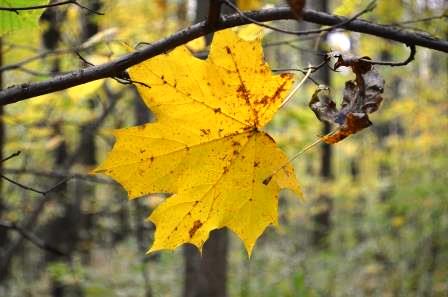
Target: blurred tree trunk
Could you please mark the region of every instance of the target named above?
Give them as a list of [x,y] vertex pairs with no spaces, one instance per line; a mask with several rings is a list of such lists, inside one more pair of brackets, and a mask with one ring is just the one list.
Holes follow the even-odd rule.
[[[185,275],[183,297],[227,297],[227,270],[228,240],[228,233],[226,229],[212,231],[210,236],[203,248],[203,252],[202,257],[194,246],[189,245],[184,247],[183,251],[185,263]],[[196,5],[196,17],[195,22],[201,21],[207,18],[209,1],[203,1],[197,0]],[[207,35],[207,43],[211,43],[212,35]],[[223,7],[223,13],[226,13],[225,7]]]
[[[331,224],[332,198],[328,196],[328,194],[324,193],[317,199],[316,204],[317,213],[313,215],[314,227],[312,238],[313,245],[317,247],[326,247],[327,237],[330,231]],[[324,143],[321,146],[321,155],[320,176],[323,183],[329,183],[333,178],[332,159],[333,153],[332,146]],[[330,77],[330,70],[326,67],[322,67],[315,77],[322,83],[329,86],[331,82]],[[327,0],[316,0],[311,3],[311,5],[315,10],[327,12],[329,11],[329,5]],[[327,123],[324,123],[322,129],[322,134],[324,135],[331,132],[331,125]],[[318,50],[325,51],[324,42],[325,44],[325,37],[322,38],[319,43]]]
[[[53,218],[46,223],[42,228],[44,240],[52,246],[58,247],[61,250],[66,252],[67,257],[60,256],[48,251],[45,254],[46,263],[69,262],[72,254],[76,247],[79,238],[79,234],[77,226],[80,220],[80,205],[76,198],[71,200],[67,193],[67,184],[63,183],[58,189],[51,194],[69,198],[64,200],[63,211],[62,215]],[[42,14],[41,21],[47,25],[42,34],[42,43],[44,48],[48,50],[53,50],[57,49],[61,38],[60,28],[64,18],[64,13],[59,8],[49,8]],[[64,137],[63,128],[63,120],[61,119],[52,124],[53,132],[53,138],[59,142],[53,151],[54,167],[57,170],[63,168],[68,156],[68,148]],[[68,286],[56,277],[50,276],[50,288],[52,297],[75,296],[83,296],[82,289],[77,285],[72,285]],[[51,73],[56,74],[60,72],[60,62],[58,58],[51,61]]]
[[[5,135],[5,128],[3,120],[3,110],[4,112],[3,106],[0,106],[0,160],[4,158],[4,152],[3,154]],[[8,237],[8,230],[5,228],[0,228],[0,259],[2,259],[3,255],[6,250],[7,243],[9,242]],[[3,214],[7,209],[6,203],[3,198],[3,179],[0,179],[0,219],[3,219]],[[0,271],[0,284],[5,281],[8,276],[8,269],[1,273]],[[2,39],[0,36],[0,68],[3,64],[3,52]],[[0,90],[4,89],[3,88],[3,72],[0,72]],[[3,161],[0,164],[0,174],[3,170]]]
[[[94,231],[96,207],[95,186],[87,183],[78,182],[75,193],[75,199],[79,199],[79,205],[88,204],[82,208],[87,209],[87,213],[81,213],[83,220],[77,224],[81,230],[81,247],[82,259],[84,263],[89,263],[94,240]],[[81,126],[80,133],[81,150],[79,153],[79,164],[83,165],[88,170],[97,164],[96,159],[96,153],[95,134],[96,130],[90,121]],[[82,10],[80,17],[81,30],[80,43],[84,42],[99,32],[99,26],[96,19],[96,14],[90,11]],[[100,0],[90,0],[89,7],[95,11],[100,11],[102,4]],[[95,106],[95,100],[91,98],[88,102],[91,109],[93,110]]]
[[[132,204],[135,210],[134,214],[135,224],[135,235],[139,252],[144,251],[148,246],[148,242],[144,239],[149,237],[150,233],[146,229],[144,223],[147,216],[150,211],[145,205],[141,199],[137,199],[132,202]],[[142,125],[151,121],[152,115],[141,98],[136,93],[135,100],[135,116],[137,125]],[[148,268],[149,255],[142,255],[141,275],[143,279],[144,285],[145,297],[153,297]]]

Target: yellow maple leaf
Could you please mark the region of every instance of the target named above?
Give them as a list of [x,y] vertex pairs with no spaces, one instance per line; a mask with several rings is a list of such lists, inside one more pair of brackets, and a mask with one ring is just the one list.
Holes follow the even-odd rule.
[[150,193],[175,193],[153,211],[149,219],[156,225],[155,240],[149,252],[164,249],[173,249],[184,243],[191,243],[201,249],[212,230],[227,227],[234,231],[243,241],[249,254],[258,238],[269,224],[278,225],[278,193],[281,188],[288,188],[301,195],[293,168],[271,137],[260,129],[268,123],[279,107],[291,86],[293,80],[290,74],[272,75],[270,68],[264,61],[260,39],[249,41],[242,40],[230,29],[215,34],[208,59],[204,61],[194,57],[186,47],[179,47],[168,53],[153,58],[131,68],[129,72],[132,80],[143,81],[151,87],[136,85],[146,104],[156,115],[158,121],[140,126],[117,130],[115,134],[117,141],[104,163],[95,170],[113,177],[126,188],[131,199]]
[[257,9],[261,7],[261,0],[236,0],[238,7],[242,10],[253,10]]

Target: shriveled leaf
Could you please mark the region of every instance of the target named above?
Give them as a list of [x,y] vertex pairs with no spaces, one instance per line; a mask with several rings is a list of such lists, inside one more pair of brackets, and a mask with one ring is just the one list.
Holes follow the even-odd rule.
[[304,0],[287,0],[287,2],[289,5],[291,9],[291,10],[297,18],[300,18],[302,14],[303,9],[306,3],[306,1]]
[[323,137],[324,142],[329,144],[333,144],[338,142],[355,133],[371,125],[371,123],[368,117],[365,113],[348,113],[345,119],[344,124],[340,127],[336,133],[328,135]]
[[368,57],[359,58],[337,54],[338,61],[335,64],[335,70],[342,66],[351,67],[357,78],[353,81],[347,81],[345,85],[341,107],[338,111],[336,104],[331,98],[327,87],[319,87],[313,95],[309,105],[319,120],[330,123],[339,125],[338,131],[322,139],[327,143],[335,143],[371,125],[368,114],[377,111],[383,99],[381,95],[384,90],[384,80],[369,61]]
[[[277,213],[278,193],[281,188],[288,188],[300,195],[300,190],[292,166],[271,137],[260,129],[270,121],[292,84],[292,75],[272,75],[270,68],[264,61],[261,40],[248,41],[240,39],[231,29],[215,33],[208,60],[195,59],[186,47],[179,47],[168,53],[151,59],[131,68],[129,72],[132,79],[146,83],[151,88],[138,84],[137,88],[146,104],[156,114],[157,122],[116,131],[117,141],[104,163],[96,169],[114,178],[126,188],[131,199],[147,194],[164,192],[175,193],[153,211],[149,219],[156,225],[155,240],[150,250],[173,249],[184,243],[191,243],[201,249],[212,230],[224,227],[230,228],[243,240],[249,255],[257,239],[269,224],[278,224]],[[270,183],[263,184],[264,179],[272,175]]]

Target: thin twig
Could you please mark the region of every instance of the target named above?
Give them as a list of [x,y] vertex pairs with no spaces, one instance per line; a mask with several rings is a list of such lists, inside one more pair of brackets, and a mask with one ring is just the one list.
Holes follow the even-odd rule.
[[[24,184],[14,180],[2,174],[0,174],[0,178],[1,178],[25,190],[29,191],[45,196],[52,192],[56,189],[63,184],[67,183],[72,177],[70,176],[65,177],[60,181],[48,189],[44,191],[36,189],[36,188],[28,186]],[[19,151],[3,159],[0,163],[8,160],[19,155],[21,152]]]
[[346,25],[360,17],[362,15],[373,10],[376,6],[376,0],[371,1],[365,9],[354,15],[354,16],[339,23],[325,28],[312,30],[304,30],[296,31],[283,29],[262,23],[248,16],[238,8],[238,7],[228,0],[222,0],[224,4],[225,4],[231,8],[236,12],[242,17],[253,23],[266,28],[282,33],[296,35],[302,35],[319,34],[324,32],[328,32]]
[[92,47],[87,47],[79,46],[81,47],[72,48],[68,48],[52,50],[45,51],[34,56],[25,59],[19,62],[13,64],[5,65],[0,67],[0,73],[6,71],[15,69],[19,68],[24,65],[32,62],[37,60],[44,59],[48,56],[60,55],[63,54],[77,52],[91,48]]
[[362,61],[367,62],[373,65],[377,65],[392,66],[392,67],[399,66],[404,66],[408,64],[415,59],[416,49],[415,45],[408,45],[409,48],[410,46],[410,53],[407,59],[401,62],[378,61],[376,61],[368,59],[361,58],[358,60]]
[[324,136],[317,139],[312,143],[307,145],[301,150],[290,158],[289,158],[287,162],[286,162],[277,169],[270,175],[263,180],[263,185],[268,185],[272,178],[277,173],[291,162],[303,154],[323,141],[324,138],[330,136],[336,132],[338,130],[334,130]]
[[[132,80],[129,76],[129,74],[125,71],[118,76],[116,76],[110,77],[119,83],[125,85],[135,84],[139,84],[148,88],[152,88],[149,85],[143,82],[139,81]],[[94,64],[86,60],[79,52],[75,51],[74,51],[78,58],[86,64],[93,67],[94,66],[96,66]]]
[[109,179],[99,177],[91,175],[76,173],[65,173],[58,171],[44,171],[33,169],[28,169],[8,168],[4,168],[3,171],[5,173],[15,175],[29,175],[39,177],[58,179],[65,179],[67,178],[74,179],[101,184],[116,185],[116,183]]
[[7,161],[11,159],[20,155],[21,153],[21,151],[18,151],[6,157],[1,160],[0,159],[0,163],[2,163]]
[[[31,83],[25,83],[14,86],[10,86],[0,91],[0,105],[7,105],[41,95],[48,94],[92,81],[117,75],[130,67],[155,56],[159,55],[199,37],[228,28],[247,24],[251,22],[237,14],[223,16],[217,28],[212,30],[206,27],[206,22],[201,22],[179,31],[166,38],[159,40],[116,59],[100,65],[74,71],[43,81]],[[443,52],[448,52],[448,41],[431,37],[417,32],[408,31],[363,20],[357,19],[342,26],[346,30],[367,34],[406,44],[411,44]],[[245,13],[252,19],[262,22],[290,19],[296,19],[288,7],[276,7]],[[339,25],[347,18],[307,9],[303,13],[303,21],[328,26]]]
[[95,66],[94,64],[88,61],[76,50],[74,50],[75,55],[83,62],[88,65],[91,66]]
[[64,252],[42,240],[39,238],[34,234],[28,231],[24,228],[20,226],[13,222],[0,221],[0,228],[3,228],[16,231],[17,232],[24,238],[26,239],[41,249],[46,250],[58,255],[63,256],[68,255]]
[[1,12],[2,11],[8,11],[13,12],[19,15],[19,11],[24,11],[33,10],[44,9],[57,6],[73,4],[92,13],[99,15],[104,15],[104,13],[99,12],[85,6],[74,0],[67,0],[69,1],[65,1],[44,5],[40,5],[24,7],[0,7]]
[[44,196],[48,195],[50,193],[55,190],[62,185],[66,183],[73,178],[71,176],[67,176],[69,177],[66,177],[44,192]]
[[441,15],[428,17],[414,20],[402,21],[403,22],[392,23],[389,25],[396,26],[410,24],[418,23],[422,22],[426,22],[438,19],[448,18],[448,16],[447,14],[443,14]]
[[281,108],[286,105],[289,101],[300,88],[308,78],[312,71],[311,67],[308,67],[308,70],[303,78],[293,89],[287,96],[281,104],[279,108]]
[[2,174],[0,174],[0,178],[2,178],[11,183],[25,190],[31,191],[42,195],[44,196],[47,194],[46,191],[42,191],[31,187],[18,182],[7,177]]
[[29,69],[23,66],[19,66],[11,70],[10,68],[10,70],[22,72],[28,74],[32,76],[41,77],[54,77],[54,76],[62,74],[62,72],[53,73],[47,72],[41,72]]
[[[273,72],[287,72],[294,71],[299,72],[305,75],[307,74],[307,71],[304,70],[299,68],[280,68],[278,69],[272,69]],[[315,80],[310,74],[308,77],[309,81],[310,79],[316,86],[320,85],[320,83]]]
[[311,74],[312,73],[313,73],[325,66],[327,65],[328,67],[329,57],[326,53],[325,55],[325,59],[319,65],[315,66],[311,65],[303,69],[297,68],[274,69],[272,71],[276,72],[277,71],[281,72],[290,71],[297,71],[302,73],[306,75],[307,78],[311,80],[314,84],[319,85],[319,83],[311,77],[308,73],[309,70]]
[[210,0],[209,3],[209,8],[207,20],[207,26],[214,29],[219,22],[220,18],[221,7],[222,3],[221,0]]

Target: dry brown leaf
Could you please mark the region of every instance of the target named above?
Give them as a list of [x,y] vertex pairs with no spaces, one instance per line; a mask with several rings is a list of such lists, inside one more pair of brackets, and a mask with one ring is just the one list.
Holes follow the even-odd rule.
[[293,13],[297,18],[301,18],[302,12],[306,2],[305,0],[287,0],[287,2],[289,5]]
[[365,57],[361,58],[339,54],[332,54],[338,59],[334,67],[335,70],[342,66],[350,67],[356,76],[355,80],[346,82],[343,95],[343,100],[340,109],[338,110],[335,103],[330,96],[327,87],[320,87],[313,95],[309,105],[320,121],[340,125],[335,133],[323,137],[323,141],[330,144],[336,143],[349,136],[371,125],[368,114],[377,111],[383,99],[381,95],[384,90],[384,80],[376,70],[371,63],[367,62],[371,58]]

